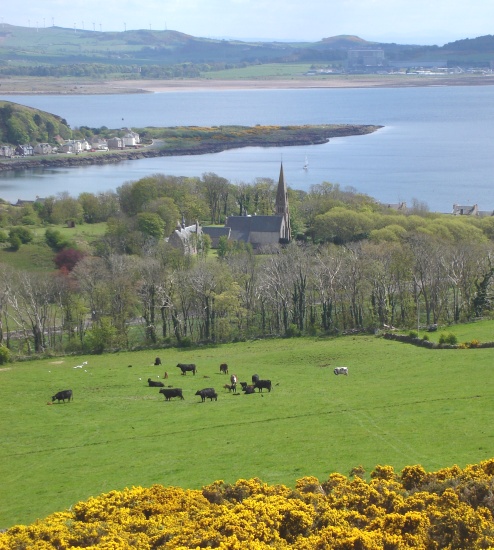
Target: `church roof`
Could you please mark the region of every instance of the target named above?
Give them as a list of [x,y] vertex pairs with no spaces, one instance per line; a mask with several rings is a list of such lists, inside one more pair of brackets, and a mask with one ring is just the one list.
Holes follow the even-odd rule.
[[231,228],[231,238],[234,240],[249,242],[249,234],[254,232],[271,233],[277,233],[279,234],[283,219],[283,216],[229,216],[226,221],[225,226]]

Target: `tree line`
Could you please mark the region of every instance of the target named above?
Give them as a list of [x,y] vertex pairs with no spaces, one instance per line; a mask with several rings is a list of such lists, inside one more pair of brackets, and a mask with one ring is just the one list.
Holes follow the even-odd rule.
[[[379,204],[368,196],[326,182],[306,192],[289,190],[294,238],[290,244],[254,252],[248,244],[222,240],[215,254],[205,238],[196,256],[189,256],[172,247],[166,240],[181,219],[223,223],[228,213],[272,214],[275,191],[274,181],[262,179],[250,184],[234,185],[215,174],[205,174],[200,178],[180,178],[156,175],[122,185],[116,191],[98,194],[82,193],[77,199],[64,194],[22,207],[1,209],[0,224],[20,239],[33,223],[48,224],[43,244],[56,261],[58,271],[44,274],[14,269],[0,263],[0,343],[21,353],[64,352],[70,351],[101,352],[107,349],[168,345],[188,346],[200,342],[224,342],[256,337],[334,334],[356,330],[374,331],[390,326],[410,329],[428,325],[457,323],[490,314],[494,267],[492,263],[494,219],[431,213],[417,201],[404,213]],[[78,243],[65,239],[53,225],[69,219],[82,223],[105,222],[105,231],[90,243]]]

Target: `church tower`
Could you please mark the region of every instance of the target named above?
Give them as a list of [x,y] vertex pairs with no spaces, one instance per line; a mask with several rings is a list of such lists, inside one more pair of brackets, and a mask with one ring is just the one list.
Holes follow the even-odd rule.
[[280,240],[288,243],[291,239],[291,231],[289,211],[288,196],[287,190],[284,178],[283,165],[281,164],[275,207],[275,212],[277,216],[283,216],[283,221],[280,233]]

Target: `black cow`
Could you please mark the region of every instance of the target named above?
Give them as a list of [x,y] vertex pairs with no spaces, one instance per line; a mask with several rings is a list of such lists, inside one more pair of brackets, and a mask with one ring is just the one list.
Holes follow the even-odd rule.
[[245,391],[245,389],[247,386],[247,382],[239,382],[239,383],[241,386],[243,391]]
[[215,388],[205,388],[197,391],[195,395],[199,395],[201,397],[201,401],[203,402],[207,399],[205,398],[210,398],[211,402],[213,399],[217,402],[217,394],[214,389]]
[[260,378],[258,374],[254,374],[253,376],[252,374],[252,383],[255,384]]
[[172,398],[175,397],[179,397],[183,400],[184,398],[182,394],[182,389],[180,388],[164,388],[159,390],[159,393],[164,395],[166,401],[168,401]]
[[182,373],[182,375],[186,375],[187,372],[192,371],[193,375],[195,375],[197,370],[195,364],[182,364],[180,363],[176,365],[176,366],[181,369]]
[[72,390],[68,389],[70,390],[65,390],[57,392],[53,397],[52,395],[52,402],[56,401],[57,399],[58,403],[62,400],[65,404],[65,399],[66,399],[70,402],[71,398],[73,401],[73,394]]
[[148,379],[148,383],[149,387],[164,387],[164,383],[160,381],[154,381],[149,378]]
[[271,391],[271,387],[272,385],[270,380],[259,380],[254,384],[254,388],[256,388],[260,391],[258,392],[262,392],[263,388],[268,389],[269,393]]
[[242,387],[242,388],[246,395],[247,394],[251,394],[255,393],[255,386],[253,385],[245,385],[245,387]]
[[228,374],[228,365],[225,363],[224,363],[220,365],[220,373],[227,374]]
[[156,357],[154,363],[155,366],[158,366],[162,364],[160,357]]

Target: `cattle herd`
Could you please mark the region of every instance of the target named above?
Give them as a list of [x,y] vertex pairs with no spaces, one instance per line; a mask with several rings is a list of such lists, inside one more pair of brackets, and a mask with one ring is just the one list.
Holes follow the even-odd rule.
[[[244,381],[238,382],[236,374],[230,374],[230,384],[224,384],[223,388],[238,395],[237,388],[238,384],[244,394],[253,394],[257,392],[261,394],[265,388],[270,393],[273,385],[270,379],[261,379],[258,374],[252,375],[250,383]],[[169,401],[173,398],[177,397],[183,400],[184,398],[182,389],[171,386],[166,387],[162,381],[153,380],[149,377],[147,381],[149,387],[160,387],[159,393],[163,394],[165,401]],[[201,402],[205,402],[207,399],[217,401],[218,395],[215,389],[211,387],[207,387],[196,391],[195,395],[200,397]],[[52,402],[57,401],[58,403],[73,400],[73,391],[70,389],[60,391],[52,396]],[[196,364],[188,364],[180,363],[175,366],[181,370],[181,375],[185,377],[189,371],[195,376],[197,372]],[[337,367],[333,370],[335,375],[348,375],[348,367]],[[221,374],[229,374],[228,366],[226,363],[222,363],[219,369]],[[162,365],[160,357],[156,357],[153,365],[158,366]],[[166,371],[163,378],[168,379],[168,374]]]

